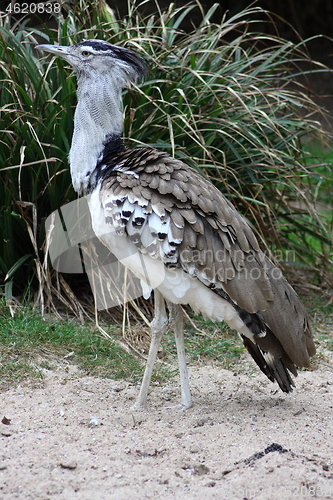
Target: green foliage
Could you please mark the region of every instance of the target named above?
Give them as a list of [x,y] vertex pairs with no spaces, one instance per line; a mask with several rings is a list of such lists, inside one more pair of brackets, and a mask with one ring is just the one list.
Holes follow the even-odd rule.
[[69,318],[62,320],[51,318],[45,320],[39,315],[28,309],[24,309],[13,317],[9,317],[9,311],[3,308],[0,312],[0,355],[1,359],[0,370],[0,378],[2,387],[33,378],[42,378],[41,367],[51,368],[58,363],[72,362],[89,374],[102,377],[123,378],[136,382],[142,375],[142,367],[137,358],[129,354],[117,345],[115,336],[113,341],[108,340],[96,334],[96,328],[91,324],[80,326],[77,321]]
[[[192,362],[197,363],[212,361],[217,361],[222,368],[229,369],[235,369],[237,362],[245,351],[245,347],[237,334],[229,329],[224,323],[214,323],[209,320],[205,320],[201,317],[193,316],[192,321],[192,325],[186,324],[185,345],[187,355]],[[166,353],[176,356],[176,347],[173,335],[169,335],[164,338],[163,346]]]
[[[60,364],[73,363],[89,375],[117,379],[122,378],[135,383],[142,377],[143,365],[138,359],[125,351],[117,343],[120,333],[120,328],[112,328],[109,340],[99,335],[94,323],[88,322],[83,326],[78,323],[77,319],[69,318],[58,319],[53,316],[44,317],[29,308],[19,308],[15,315],[11,316],[4,300],[0,300],[0,388],[4,389],[14,384],[43,378],[42,368],[51,369]],[[200,318],[194,318],[197,327],[205,330],[204,336],[187,324],[185,339],[186,350],[189,357],[194,363],[210,360],[218,361],[224,368],[235,367],[235,363],[244,351],[241,342],[226,328],[222,329],[209,321],[204,321]],[[168,355],[166,362],[156,364],[152,381],[163,382],[178,374],[174,335],[170,332],[163,340],[163,352]]]
[[41,250],[44,239],[42,219],[73,197],[70,186],[70,178],[66,165],[73,123],[73,111],[72,107],[75,94],[75,81],[67,78],[64,70],[50,65],[43,68],[36,64],[36,58],[33,52],[33,46],[36,42],[35,34],[22,26],[14,31],[3,25],[0,29],[0,61],[1,143],[0,154],[1,170],[0,197],[1,201],[0,222],[1,250],[0,271],[3,278],[8,272],[12,278],[12,270],[15,265],[15,279],[22,288],[27,286],[35,270],[36,247]]
[[[19,383],[31,384],[43,378],[43,369],[51,370],[56,367],[72,363],[89,375],[117,379],[121,378],[136,383],[142,378],[143,365],[137,358],[124,351],[117,343],[120,333],[120,328],[114,328],[110,331],[111,341],[99,335],[94,324],[88,321],[83,327],[76,319],[70,318],[58,319],[53,316],[43,317],[31,309],[20,307],[12,318],[4,300],[0,300],[0,391]],[[245,350],[240,339],[223,324],[215,324],[200,317],[192,317],[191,324],[187,323],[185,330],[185,343],[187,356],[191,365],[205,364],[213,362],[226,369],[232,369],[237,373],[245,368],[239,361]],[[327,351],[333,351],[333,303],[324,305],[323,298],[313,295],[308,298],[311,314],[316,318],[315,322],[316,342],[318,346],[317,362],[325,362]],[[159,383],[164,383],[174,376],[178,377],[176,348],[173,333],[171,332],[163,338],[163,353],[167,356],[163,363],[156,363],[152,380]]]
[[[58,319],[53,316],[44,317],[29,308],[19,307],[15,315],[11,316],[4,300],[0,300],[0,390],[15,384],[43,378],[42,368],[52,369],[60,364],[73,363],[89,375],[117,379],[122,378],[135,383],[142,377],[143,363],[120,347],[117,341],[121,332],[119,327],[113,327],[110,332],[110,339],[100,336],[93,322],[87,322],[82,327],[75,318]],[[194,318],[196,328],[204,329],[206,334],[200,334],[189,323],[186,328],[185,341],[187,354],[194,363],[210,360],[218,361],[224,368],[235,367],[235,363],[244,351],[241,342],[227,328],[199,318]],[[155,364],[153,382],[165,382],[174,376],[178,376],[176,347],[173,334],[171,331],[163,340],[163,350],[167,357],[166,362]]]
[[[317,201],[322,199],[323,188],[332,190],[332,177],[317,169],[317,164],[304,149],[309,136],[320,134],[320,125],[311,118],[318,109],[300,85],[291,85],[300,73],[299,66],[309,60],[303,40],[295,45],[276,36],[265,36],[252,30],[263,11],[256,7],[251,7],[217,24],[210,22],[216,6],[202,14],[201,25],[188,34],[182,30],[182,22],[190,17],[197,3],[178,8],[171,3],[167,11],[145,18],[141,16],[136,2],[131,3],[128,16],[119,20],[102,0],[81,0],[68,12],[55,18],[57,28],[37,30],[24,23],[10,26],[8,17],[3,17],[0,29],[0,97],[1,101],[0,196],[0,275],[8,280],[7,293],[11,293],[12,280],[21,291],[37,279],[43,288],[47,279],[42,249],[45,237],[43,221],[52,211],[75,198],[70,182],[67,160],[73,124],[73,111],[76,100],[74,79],[63,62],[36,54],[33,46],[38,43],[72,44],[86,38],[103,38],[115,44],[120,44],[139,52],[145,57],[151,69],[148,80],[124,93],[125,121],[125,141],[131,146],[150,145],[167,151],[198,169],[215,183],[229,197],[251,222],[263,244],[272,249],[293,249],[295,261],[304,261],[318,269],[323,265],[328,270],[333,261],[330,247],[332,230],[331,197],[325,197],[325,210],[318,210]],[[316,71],[325,70],[318,63],[311,63]]]

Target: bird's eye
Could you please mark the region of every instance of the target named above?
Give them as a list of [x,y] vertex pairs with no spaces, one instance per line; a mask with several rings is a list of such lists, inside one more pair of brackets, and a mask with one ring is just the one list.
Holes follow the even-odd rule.
[[82,51],[82,55],[86,57],[90,56],[92,54],[88,51]]

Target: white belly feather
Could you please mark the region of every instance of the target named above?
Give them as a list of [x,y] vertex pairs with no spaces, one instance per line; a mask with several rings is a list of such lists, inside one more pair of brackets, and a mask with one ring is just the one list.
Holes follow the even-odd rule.
[[100,240],[117,258],[123,265],[132,271],[134,275],[153,289],[158,289],[165,299],[176,304],[188,304],[196,314],[200,314],[204,317],[214,321],[224,321],[232,328],[252,339],[253,334],[245,325],[232,305],[211,290],[195,277],[178,268],[167,268],[160,258],[152,258],[147,254],[141,253],[135,245],[124,235],[117,234],[112,224],[106,223],[104,207],[100,204],[99,189],[96,189],[88,199],[94,233]]

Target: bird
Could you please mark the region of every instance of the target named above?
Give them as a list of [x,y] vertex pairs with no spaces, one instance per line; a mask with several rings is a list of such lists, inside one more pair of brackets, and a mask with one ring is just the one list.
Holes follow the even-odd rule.
[[215,322],[225,322],[240,335],[245,347],[261,370],[272,382],[276,381],[283,392],[288,393],[292,391],[298,367],[308,367],[315,350],[312,331],[307,311],[294,290],[282,273],[262,250],[250,225],[221,191],[195,169],[164,151],[147,146],[127,147],[123,139],[122,93],[124,89],[143,80],[148,73],[148,65],[143,57],[130,49],[98,39],[91,39],[67,46],[44,44],[36,47],[40,50],[62,58],[73,68],[77,81],[77,104],[74,116],[74,129],[69,155],[69,164],[73,188],[79,195],[87,197],[94,234],[154,294],[154,313],[151,325],[151,340],[144,374],[135,408],[145,408],[154,365],[162,337],[170,325],[174,331],[179,365],[181,397],[180,408],[187,409],[193,406],[184,345],[184,324],[182,306],[189,305],[195,312]]

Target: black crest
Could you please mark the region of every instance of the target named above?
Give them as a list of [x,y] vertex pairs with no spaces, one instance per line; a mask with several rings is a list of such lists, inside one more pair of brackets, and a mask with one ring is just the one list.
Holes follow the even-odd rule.
[[113,45],[103,40],[99,40],[91,39],[79,43],[78,46],[89,47],[98,52],[103,51],[112,55],[116,58],[122,60],[127,63],[134,67],[136,72],[140,78],[144,78],[148,71],[148,67],[145,61],[137,54],[128,49],[119,46]]

